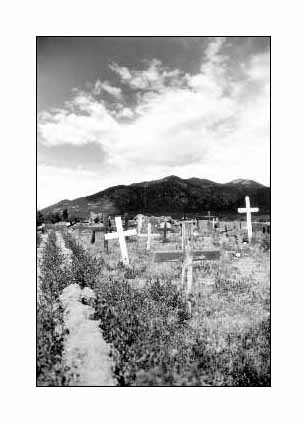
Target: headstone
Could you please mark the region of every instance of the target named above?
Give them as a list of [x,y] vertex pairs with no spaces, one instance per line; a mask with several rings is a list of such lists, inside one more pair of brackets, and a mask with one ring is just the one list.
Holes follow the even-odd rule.
[[250,205],[250,201],[249,196],[247,196],[245,197],[246,207],[244,208],[238,208],[238,212],[241,213],[246,213],[247,217],[246,216],[247,222],[247,227],[248,237],[248,241],[251,242],[252,236],[252,230],[251,213],[260,211],[259,210],[259,208],[251,208]]

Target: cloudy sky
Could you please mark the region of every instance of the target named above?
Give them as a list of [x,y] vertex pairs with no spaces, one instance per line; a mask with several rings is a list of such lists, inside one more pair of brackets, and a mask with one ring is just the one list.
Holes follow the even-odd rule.
[[44,207],[66,198],[70,199],[91,194],[111,186],[161,178],[174,174],[183,178],[196,177],[210,179],[217,182],[227,182],[239,178],[252,179],[269,186],[270,168],[270,62],[269,39],[258,37],[225,38],[197,37],[99,37],[83,38],[39,37],[37,44],[37,167],[38,208]]

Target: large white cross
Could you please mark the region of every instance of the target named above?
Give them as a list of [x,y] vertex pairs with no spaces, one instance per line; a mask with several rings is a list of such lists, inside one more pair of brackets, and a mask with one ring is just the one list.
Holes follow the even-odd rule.
[[122,260],[125,265],[129,265],[129,261],[125,237],[134,235],[138,235],[135,229],[128,230],[124,231],[123,228],[121,218],[122,217],[119,216],[115,217],[115,222],[117,231],[105,234],[104,238],[108,240],[113,239],[117,239],[118,237],[120,246]]
[[252,238],[252,228],[251,213],[254,212],[258,212],[259,210],[259,208],[251,208],[250,205],[250,200],[248,196],[246,196],[245,199],[246,204],[246,208],[238,208],[238,212],[241,213],[246,213],[247,217],[247,225],[248,237],[248,241],[250,242]]

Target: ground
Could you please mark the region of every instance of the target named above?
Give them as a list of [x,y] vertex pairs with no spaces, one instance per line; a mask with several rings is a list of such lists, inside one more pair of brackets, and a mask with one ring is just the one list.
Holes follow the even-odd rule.
[[[266,386],[270,384],[270,258],[269,235],[257,231],[251,244],[244,243],[245,231],[237,226],[235,231],[227,233],[211,230],[194,239],[191,246],[195,249],[221,249],[221,258],[217,261],[195,262],[193,268],[193,284],[191,293],[187,299],[181,285],[181,263],[153,263],[154,251],[181,249],[180,234],[169,234],[169,243],[162,244],[160,237],[152,239],[151,250],[146,252],[146,238],[131,237],[127,242],[130,264],[129,268],[122,267],[118,240],[109,241],[109,251],[105,252],[102,233],[96,233],[95,243],[91,242],[92,237],[90,231],[70,231],[68,237],[80,244],[99,269],[91,286],[97,294],[96,318],[101,320],[102,334],[114,349],[114,360],[118,369],[114,369],[119,385],[163,385]],[[66,258],[70,257],[67,251],[70,245],[65,234],[66,243],[58,242]],[[179,312],[184,311],[188,299],[191,305],[189,313],[182,318]],[[170,300],[174,290],[180,293],[180,299]],[[157,345],[153,345],[151,330],[156,332]],[[125,304],[120,306],[118,298],[123,298]],[[80,253],[73,253],[80,261]],[[131,328],[130,317],[136,329]],[[90,266],[87,262],[81,268]],[[163,286],[167,288],[162,295]],[[169,308],[164,309],[162,303]],[[76,261],[71,264],[76,266]]]

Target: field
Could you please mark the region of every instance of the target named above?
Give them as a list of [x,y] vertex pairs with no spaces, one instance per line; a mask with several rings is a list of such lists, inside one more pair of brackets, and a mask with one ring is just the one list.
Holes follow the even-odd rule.
[[[203,231],[192,243],[193,249],[218,249],[222,252],[219,260],[194,262],[192,291],[187,297],[185,287],[181,285],[181,263],[153,263],[154,251],[177,250],[181,248],[180,233],[168,234],[169,243],[162,243],[159,237],[152,239],[151,250],[146,252],[146,237],[133,237],[126,239],[130,263],[129,268],[122,265],[118,240],[109,241],[109,252],[104,251],[103,234],[99,231],[93,244],[90,231],[67,230],[59,232],[50,231],[39,240],[38,268],[37,355],[37,385],[42,386],[102,386],[270,386],[270,244],[269,233],[256,232],[251,244],[245,243],[245,229],[232,221],[230,233],[219,230]],[[225,222],[220,225],[222,229],[230,225]]]

